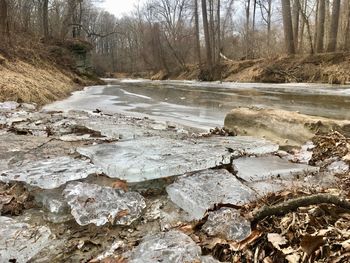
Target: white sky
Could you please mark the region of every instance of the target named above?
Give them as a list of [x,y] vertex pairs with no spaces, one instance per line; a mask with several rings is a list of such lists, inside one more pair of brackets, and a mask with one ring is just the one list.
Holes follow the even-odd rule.
[[100,6],[110,13],[114,14],[116,17],[120,17],[124,14],[130,14],[130,12],[134,10],[134,6],[138,4],[139,2],[141,3],[144,1],[142,0],[104,0],[104,3],[100,4],[99,6]]

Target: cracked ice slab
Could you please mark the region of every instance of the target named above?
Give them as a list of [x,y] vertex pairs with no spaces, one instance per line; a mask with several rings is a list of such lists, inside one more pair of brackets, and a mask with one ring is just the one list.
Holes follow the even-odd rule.
[[78,180],[87,178],[90,174],[101,173],[100,169],[91,164],[87,161],[79,160],[68,157],[56,157],[58,158],[47,159],[34,162],[28,164],[11,170],[4,171],[0,173],[0,181],[7,183],[13,181],[25,182],[26,184],[44,189],[52,189],[60,187],[70,181]]
[[145,237],[142,241],[132,252],[128,262],[133,263],[140,263],[159,262],[166,263],[189,262],[200,262],[202,252],[200,247],[188,236],[181,232],[172,230],[172,231],[157,234]]
[[139,182],[182,174],[192,171],[196,171],[210,168],[218,166],[222,164],[229,164],[232,155],[239,156],[243,154],[255,154],[259,155],[273,152],[278,150],[278,146],[267,141],[250,137],[216,137],[193,140],[176,140],[167,138],[155,137],[146,137],[133,140],[120,142],[112,144],[102,144],[88,147],[78,148],[79,153],[90,158],[95,165],[102,168],[105,173],[110,177],[123,179],[129,182]]
[[193,219],[202,219],[207,210],[213,208],[215,204],[222,204],[243,205],[255,198],[255,192],[251,189],[240,182],[236,177],[225,170],[207,170],[191,175],[187,175],[178,178],[176,182],[168,186],[166,189],[171,201],[188,213]]
[[98,226],[102,226],[108,222],[118,225],[129,225],[140,217],[146,205],[144,198],[139,193],[133,192],[125,192],[121,190],[108,187],[102,187],[94,184],[82,183],[79,182],[75,183],[71,183],[67,185],[63,193],[67,202],[71,208],[71,213],[79,225],[83,225],[94,224]]
[[24,223],[17,222],[17,221],[8,217],[0,217],[0,262],[10,262],[23,263],[27,262],[40,252],[40,251],[46,247],[50,244],[51,237],[51,233],[50,229],[44,226],[34,226]]
[[292,163],[278,157],[272,156],[266,157],[259,157],[255,158],[249,157],[245,157],[233,160],[234,167],[237,172],[237,176],[242,179],[249,182],[270,180],[271,179],[275,179],[290,180],[307,175],[311,173],[315,173],[319,171],[319,168],[303,164]]

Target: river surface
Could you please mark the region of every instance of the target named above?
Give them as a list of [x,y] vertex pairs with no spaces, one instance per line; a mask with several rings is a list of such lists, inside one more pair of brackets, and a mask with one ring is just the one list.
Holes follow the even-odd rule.
[[227,112],[236,107],[247,107],[274,108],[300,112],[305,114],[340,119],[350,119],[350,86],[311,84],[272,84],[201,82],[193,81],[163,81],[106,79],[107,85],[88,87],[82,91],[75,92],[72,96],[65,100],[56,102],[45,107],[49,110],[92,110],[99,109],[105,112],[118,113],[135,116],[147,116],[157,120],[177,122],[189,126],[206,129],[223,125],[224,119]]

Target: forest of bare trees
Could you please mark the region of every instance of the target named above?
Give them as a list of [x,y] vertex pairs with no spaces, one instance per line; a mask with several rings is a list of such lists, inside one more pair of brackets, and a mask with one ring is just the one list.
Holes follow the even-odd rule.
[[341,51],[348,51],[350,47],[350,0],[344,0],[147,0],[135,7],[132,13],[118,18],[97,6],[100,1],[86,0],[0,0],[0,26],[1,42],[11,44],[11,39],[18,37],[35,39],[43,42],[51,40],[80,39],[90,43],[94,46],[93,58],[96,69],[101,72],[119,72],[166,71],[185,70],[189,65],[198,64],[204,69],[211,71],[222,61],[261,58],[285,54],[308,54]]

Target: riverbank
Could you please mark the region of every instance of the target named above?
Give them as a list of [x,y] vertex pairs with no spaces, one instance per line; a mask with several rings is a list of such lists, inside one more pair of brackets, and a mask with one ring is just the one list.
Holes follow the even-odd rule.
[[66,97],[70,95],[72,91],[78,90],[85,86],[104,83],[91,73],[79,71],[77,62],[74,57],[74,49],[79,44],[70,42],[59,43],[55,42],[42,44],[34,42],[32,46],[28,43],[20,45],[15,44],[12,46],[0,46],[0,101],[13,101],[31,103],[36,103],[40,106]]
[[175,79],[182,80],[217,80],[235,82],[277,83],[289,83],[294,82],[299,83],[317,83],[340,84],[347,84],[350,80],[350,53],[324,53],[326,54],[306,55],[296,55],[292,57],[284,56],[280,56],[251,60],[231,61],[227,60],[223,60],[220,68],[214,68],[214,78],[210,79],[206,73],[201,71],[198,66],[188,65],[186,70],[176,70],[169,72],[164,71],[135,74],[115,74],[114,77],[122,77],[131,76],[149,78],[155,80]]

